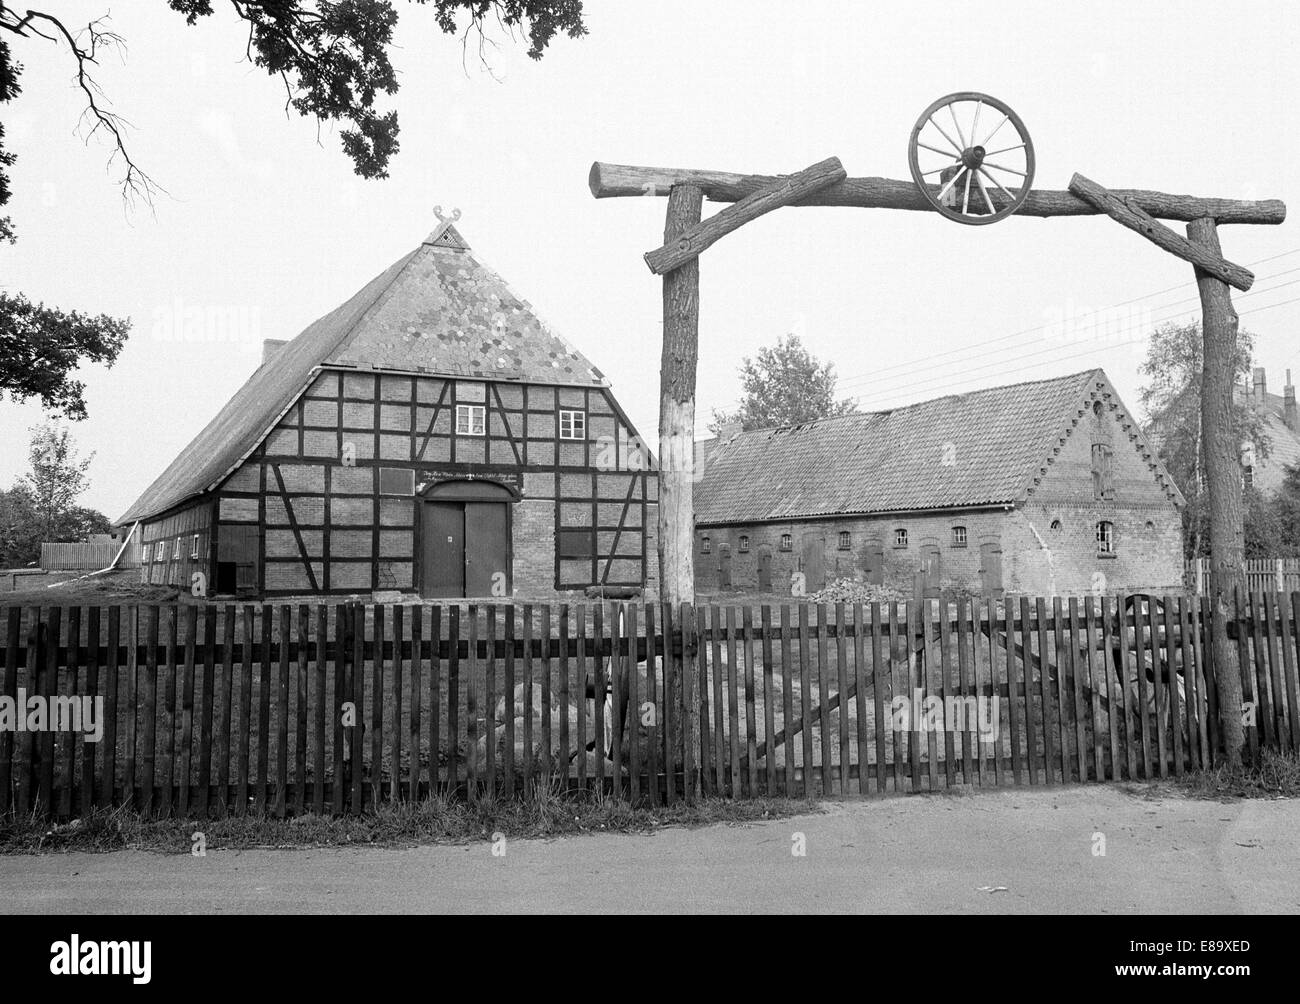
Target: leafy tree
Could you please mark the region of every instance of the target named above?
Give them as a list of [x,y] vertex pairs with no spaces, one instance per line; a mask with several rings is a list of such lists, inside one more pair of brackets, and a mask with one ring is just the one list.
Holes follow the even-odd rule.
[[836,377],[832,363],[820,363],[803,345],[796,335],[788,334],[774,346],[761,349],[756,359],[745,357],[740,368],[743,393],[737,410],[730,413],[715,411],[710,428],[716,433],[723,425],[738,422],[745,430],[795,425],[857,411],[857,400],[851,399],[835,400]]
[[[1188,502],[1183,514],[1185,551],[1188,558],[1208,554],[1208,500],[1202,486],[1206,449],[1201,432],[1201,385],[1203,366],[1203,341],[1199,321],[1181,325],[1165,324],[1153,331],[1146,356],[1138,371],[1148,381],[1140,390],[1140,399],[1149,419],[1147,431],[1157,443],[1159,455]],[[1234,402],[1232,409],[1234,435],[1238,442],[1253,444],[1257,463],[1269,457],[1270,443],[1263,419],[1251,406]],[[1254,335],[1240,330],[1234,364],[1234,380],[1249,377]],[[1255,518],[1246,518],[1247,529],[1261,530],[1268,522],[1257,500]],[[1248,555],[1252,557],[1254,538],[1248,537],[1246,544]]]
[[1272,556],[1300,556],[1300,463],[1283,467],[1284,477],[1279,489],[1272,499],[1272,504],[1276,519],[1277,545]]
[[[375,102],[398,91],[398,81],[388,55],[398,15],[392,0],[230,0],[229,10],[247,26],[246,54],[252,63],[284,82],[287,107],[322,124],[345,123],[340,135],[343,151],[363,178],[387,178],[389,161],[399,150],[397,112],[378,108]],[[128,323],[101,316],[94,318],[30,304],[18,297],[0,299],[0,391],[9,391],[18,401],[36,393],[54,411],[74,420],[86,417],[80,385],[68,376],[80,359],[112,365],[121,349]],[[134,159],[127,147],[124,120],[112,111],[93,74],[104,53],[125,53],[124,42],[101,17],[81,29],[70,28],[55,14],[0,1],[0,70],[0,107],[19,95],[22,64],[12,58],[11,38],[46,48],[51,42],[70,57],[75,81],[87,105],[81,121],[86,140],[99,134],[110,143],[110,165],[118,165],[124,200],[151,200],[161,189]],[[491,41],[483,27],[493,21],[513,37],[517,28],[528,39],[528,56],[538,60],[558,32],[577,39],[586,33],[581,0],[412,0],[417,6],[431,7],[437,28],[450,35],[461,31],[465,50],[475,36],[480,60]],[[166,0],[167,7],[193,26],[215,14],[214,0]],[[0,211],[12,196],[7,170],[15,161],[0,123]],[[0,241],[16,239],[10,216],[0,216]],[[28,358],[36,362],[35,372],[22,368]]]

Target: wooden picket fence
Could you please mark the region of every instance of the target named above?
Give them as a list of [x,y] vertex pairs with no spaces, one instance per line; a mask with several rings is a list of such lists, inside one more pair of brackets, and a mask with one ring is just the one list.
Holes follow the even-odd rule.
[[[1250,592],[1292,592],[1300,590],[1300,558],[1267,558],[1263,559],[1246,559],[1243,564],[1246,587]],[[1185,561],[1185,585],[1197,594],[1208,592],[1211,576],[1211,563],[1208,557]]]
[[[953,787],[1153,779],[1210,764],[1221,747],[1206,598],[1142,595],[857,605],[696,606],[620,603],[560,605],[449,605],[0,607],[1,705],[23,705],[31,730],[0,730],[0,811],[72,817],[94,806],[132,805],[147,815],[362,813],[380,802],[449,793],[465,798],[518,796],[540,788],[619,792],[637,801],[661,802],[712,794],[731,796],[904,793]],[[1300,593],[1246,596],[1227,629],[1242,659],[1245,697],[1255,709],[1249,748],[1299,749]],[[85,742],[89,722],[49,719],[36,731],[32,699],[102,698],[102,736]]]

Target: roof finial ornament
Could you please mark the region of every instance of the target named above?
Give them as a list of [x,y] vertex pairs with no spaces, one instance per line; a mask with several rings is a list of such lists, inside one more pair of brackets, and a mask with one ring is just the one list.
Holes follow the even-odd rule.
[[465,248],[462,237],[452,227],[453,223],[461,218],[462,214],[460,208],[453,208],[449,214],[444,213],[442,207],[438,205],[433,208],[438,224],[425,240],[424,245],[432,245],[436,244],[442,247],[459,248]]

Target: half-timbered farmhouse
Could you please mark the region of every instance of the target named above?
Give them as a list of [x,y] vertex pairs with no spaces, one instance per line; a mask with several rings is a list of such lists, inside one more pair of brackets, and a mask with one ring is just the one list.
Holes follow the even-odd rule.
[[480,262],[451,223],[444,220],[424,242],[290,342],[267,342],[260,368],[118,522],[139,527],[145,581],[190,586],[200,581],[211,594],[289,595],[415,592],[428,597],[546,596],[601,587],[611,591],[654,589],[656,481],[649,455],[597,367],[545,325],[495,272]]
[[920,571],[927,596],[951,587],[987,594],[1177,589],[1182,581],[1181,494],[1105,375],[1100,369],[1054,379],[951,396],[889,411],[848,415],[793,427],[740,432],[700,446],[704,467],[696,493],[696,586],[703,594],[736,589],[790,593],[793,578],[811,593],[833,578],[857,578],[910,591]]

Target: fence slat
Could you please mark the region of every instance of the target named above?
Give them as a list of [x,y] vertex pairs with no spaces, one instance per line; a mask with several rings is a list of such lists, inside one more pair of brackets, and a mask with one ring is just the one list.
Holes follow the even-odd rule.
[[1084,597],[1083,609],[1085,640],[1082,666],[1087,678],[1086,688],[1090,698],[1090,715],[1093,737],[1093,779],[1099,782],[1105,781],[1104,728],[1102,723],[1101,686],[1095,658],[1096,622],[1093,595]]
[[488,799],[495,799],[496,747],[496,676],[497,608],[494,603],[485,608],[485,629],[486,655],[484,675],[484,695],[482,704],[484,717],[483,735],[485,751],[484,761],[480,766],[483,771],[484,785]]
[[141,740],[144,752],[141,774],[142,791],[141,811],[147,818],[154,814],[154,784],[155,780],[158,655],[160,610],[159,606],[150,606],[148,613],[146,632],[146,664],[143,685],[140,690],[143,725]]
[[[660,638],[662,646],[662,704],[663,714],[660,732],[662,736],[666,797],[671,804],[675,799],[675,777],[674,730],[676,723],[673,694],[676,680],[674,661],[672,657],[673,613],[671,604],[665,603],[661,607]],[[750,770],[754,766],[751,759]]]
[[[516,711],[518,704],[515,694],[516,688],[515,641],[516,635],[516,608],[512,603],[504,606],[504,662],[503,666],[504,680],[505,730],[503,796],[511,799],[515,793],[516,771],[517,767],[515,753],[516,731]],[[412,704],[411,712],[415,716],[413,730],[418,726],[418,700]],[[419,750],[418,738],[413,738],[412,757],[417,758]],[[578,742],[580,754],[583,748],[583,734],[580,717]],[[412,662],[413,686],[418,694],[418,686],[414,681],[414,674],[418,673],[417,664]],[[412,800],[418,797],[417,788],[412,785]],[[579,680],[582,680],[582,662],[579,658]],[[578,706],[580,716],[585,702],[580,700]],[[531,716],[531,709],[524,707],[523,714]],[[581,772],[584,757],[580,756],[579,767]]]
[[190,813],[194,704],[196,665],[197,627],[198,607],[188,604],[185,609],[185,625],[183,635],[184,652],[182,666],[181,701],[181,733],[177,761],[180,775],[177,808],[178,815],[185,819]]
[[[726,717],[723,684],[724,672],[722,655],[723,647],[724,624],[720,608],[715,604],[709,607],[711,647],[711,678],[714,728],[713,733],[715,780],[714,791],[716,795],[723,796],[727,793],[725,777],[727,760],[726,731],[725,723]],[[787,756],[788,767],[792,765],[792,758]]]
[[559,755],[559,770],[563,790],[568,790],[570,786],[570,745],[571,741],[569,721],[570,701],[570,672],[569,655],[570,609],[568,604],[560,604],[558,631],[559,637],[558,665],[560,677],[560,705],[563,710],[560,716]]
[[[446,743],[447,748],[446,755],[449,797],[455,797],[458,791],[459,695],[460,669],[459,648],[460,634],[460,606],[456,604],[447,607],[448,625],[447,654]],[[525,606],[525,620],[531,623],[531,607]],[[526,720],[532,719],[531,713]]]
[[[637,605],[630,601],[626,606],[626,632],[629,648],[626,665],[626,694],[624,698],[628,707],[626,728],[631,730],[628,755],[629,795],[634,804],[640,801],[642,790],[641,768],[642,764],[640,736],[641,702],[639,694],[640,678],[637,655],[638,639],[638,622]],[[652,657],[652,638],[644,638],[648,662]]]
[[[651,804],[658,804],[660,797],[659,774],[658,770],[659,756],[657,736],[660,727],[663,723],[657,680],[656,664],[658,647],[654,604],[648,603],[644,605],[646,654],[646,698],[653,706],[646,733],[647,765],[647,794]],[[611,616],[611,638],[616,637],[618,618],[614,612]],[[615,773],[615,785],[621,784],[621,778]]]
[[[1069,783],[1071,777],[1070,764],[1070,750],[1065,682],[1066,664],[1066,644],[1061,596],[1054,596],[1052,603],[1050,629],[1043,622],[1043,606],[1038,607],[1040,640],[1044,642],[1040,649],[1040,668],[1043,693],[1043,734],[1046,747],[1059,748],[1062,783]],[[1047,773],[1050,781],[1054,780],[1053,756],[1046,752]],[[1054,643],[1051,649],[1045,643],[1049,637]],[[1055,652],[1056,661],[1053,674],[1052,652]],[[1055,722],[1051,719],[1055,711]]]
[[1193,601],[1180,594],[1177,598],[1180,644],[1182,657],[1184,685],[1186,693],[1187,752],[1189,769],[1196,770],[1200,767],[1198,732],[1199,713],[1197,669],[1192,638],[1195,631],[1195,613]]
[[[995,623],[997,601],[990,596],[985,602],[988,630],[989,695],[992,700],[990,717],[997,728],[990,745],[993,759],[993,775],[995,785],[1002,786],[1004,778],[1004,769],[1002,751],[1003,729],[1000,704],[1001,686],[1000,675],[996,656]],[[978,628],[984,619],[978,609],[974,609],[973,614]],[[982,644],[977,637],[977,644]],[[1008,694],[1010,692],[1008,679]]]
[[[604,647],[605,641],[603,632],[605,604],[602,600],[593,605],[592,643],[593,704],[593,725],[595,757],[595,788],[598,795],[604,792],[605,763],[610,751],[606,734],[605,711],[606,688]],[[529,681],[529,699],[531,702],[531,665],[530,646],[525,646],[526,671]],[[525,720],[525,737],[530,736],[531,712]],[[532,608],[525,606],[526,621],[530,619],[527,612]],[[527,622],[525,628],[526,639],[530,636]],[[653,702],[653,692],[648,698]],[[529,774],[531,776],[531,754]],[[527,746],[531,751],[531,742]]]
[[[746,756],[747,769],[744,781],[744,794],[748,797],[753,797],[758,791],[757,764],[755,684],[753,622],[752,607],[747,603],[742,610],[742,626],[744,653],[744,685]],[[828,759],[827,750],[823,744],[823,758]]]
[[[886,792],[886,742],[887,734],[884,711],[886,686],[890,678],[887,665],[882,656],[881,642],[882,638],[881,607],[879,600],[870,603],[871,629],[871,648],[873,683],[873,703],[875,734],[876,793],[882,794]],[[889,697],[892,703],[892,689]]]
[[203,677],[199,693],[200,704],[199,725],[199,751],[194,813],[200,820],[208,818],[212,801],[212,753],[216,656],[218,607],[210,604],[203,607]]
[[[19,638],[22,627],[22,608],[14,606],[8,609],[6,616],[5,657],[3,684],[0,688],[0,695],[17,710],[17,699]],[[0,815],[7,813],[13,805],[12,787],[14,775],[14,730],[0,730]]]
[[319,815],[325,812],[326,741],[327,693],[327,668],[329,628],[328,609],[324,604],[318,604],[315,609],[316,632],[315,647],[315,691],[316,697],[314,723],[312,811]]
[[219,818],[228,815],[230,806],[229,777],[231,756],[234,665],[234,655],[236,628],[236,607],[228,604],[222,608],[222,696],[222,716],[217,738],[220,742],[217,770],[217,797]]
[[[951,633],[947,602],[941,599],[934,603],[933,609],[938,618],[939,661],[936,667],[932,662],[928,667],[928,675],[933,679],[934,670],[938,670],[938,682],[937,694],[943,714],[944,758],[944,781],[946,789],[954,787],[956,774],[956,758],[954,723],[947,720],[948,698],[952,692],[952,662],[950,653]],[[933,729],[929,729],[931,765],[930,773],[932,789],[936,784],[937,767],[935,763],[937,742]],[[962,779],[967,780],[968,772]]]
[[351,729],[343,725],[345,705],[350,699],[347,685],[348,667],[351,657],[351,622],[350,605],[338,604],[335,610],[335,667],[332,691],[334,717],[333,726],[333,768],[331,810],[335,816],[344,814],[347,789],[345,739],[350,741]]
[[355,709],[349,751],[351,755],[351,793],[350,813],[360,815],[365,809],[365,676],[366,606],[357,602],[351,608],[353,655],[349,677],[350,697]]
[[[541,645],[542,705],[542,749],[541,764],[542,782],[546,790],[550,791],[554,769],[552,761],[553,746],[552,723],[552,672],[550,651],[551,647],[551,623],[549,606],[542,606],[540,610],[540,621],[539,632]],[[616,773],[615,778],[617,784],[618,778]]]
[[1279,633],[1274,626],[1276,615],[1274,593],[1269,591],[1263,594],[1264,624],[1264,635],[1271,690],[1271,706],[1273,710],[1278,748],[1284,751],[1290,748],[1290,738],[1286,720],[1285,685],[1276,640]]
[[1300,661],[1300,589],[1290,595],[1292,610],[1287,612],[1285,598],[1280,605],[1280,619],[1286,681],[1287,698],[1290,720],[1292,749],[1300,749],[1300,678],[1297,666]]
[[[434,605],[429,612],[430,616],[428,638],[430,646],[429,662],[430,698],[429,728],[430,736],[428,749],[430,797],[435,797],[439,791],[441,771],[442,670],[441,643],[443,627],[442,608]],[[525,607],[525,624],[527,624],[527,607]],[[531,719],[530,714],[525,717],[525,723]],[[449,790],[454,793],[454,786]],[[452,760],[448,757],[449,766]]]
[[[466,682],[466,767],[467,797],[472,802],[478,798],[482,767],[478,755],[479,721],[479,711],[478,632],[478,605],[470,602],[467,606],[468,641],[467,656],[468,678]],[[544,702],[543,713],[543,734],[549,751],[549,702]],[[544,618],[542,634],[544,647],[548,636]],[[547,611],[543,607],[543,619]],[[546,675],[549,684],[549,671]]]
[[[393,605],[391,618],[393,643],[392,666],[392,713],[390,731],[390,800],[395,804],[402,801],[402,757],[404,677],[405,662],[403,652],[405,629],[404,606],[399,603]],[[413,801],[418,798],[418,789],[411,787],[408,798]]]
[[850,744],[848,667],[846,606],[840,601],[835,607],[836,640],[837,696],[839,703],[839,790],[842,796],[849,791],[851,754]]
[[1087,763],[1088,755],[1087,728],[1088,711],[1085,705],[1083,678],[1084,666],[1079,657],[1079,615],[1077,597],[1070,597],[1068,603],[1067,641],[1069,654],[1068,670],[1072,680],[1073,709],[1075,729],[1076,768],[1078,782],[1088,782],[1089,776]]
[[257,651],[258,681],[256,776],[253,811],[260,816],[267,811],[267,801],[270,784],[270,746],[271,686],[275,671],[271,656],[274,625],[273,607],[263,603],[259,608],[260,640]]
[[276,818],[284,818],[287,811],[289,740],[288,728],[290,707],[289,698],[290,646],[292,631],[291,609],[286,603],[279,606],[278,631],[279,656],[276,695],[276,778],[272,809]]
[[[1003,624],[1005,663],[1008,692],[1008,718],[1011,735],[1009,742],[1014,784],[1019,787],[1022,783],[1022,765],[1020,753],[1020,738],[1022,733],[1019,712],[1020,693],[1028,694],[1027,682],[1023,687],[1016,678],[1015,631],[1015,605],[1008,597],[1004,602]],[[1027,666],[1022,662],[1022,678],[1027,680]],[[1032,767],[1030,767],[1030,783],[1032,783]]]
[[304,813],[307,787],[307,761],[309,686],[308,682],[310,659],[310,617],[309,608],[305,603],[298,606],[297,627],[298,662],[296,667],[295,688],[296,697],[295,774],[296,787],[293,805],[294,814],[299,816]]
[[[410,608],[411,659],[409,680],[410,686],[408,791],[411,801],[421,799],[423,732],[423,703],[424,699],[423,678],[423,636],[424,606],[418,603]],[[430,761],[429,798],[436,797],[437,750],[432,750]],[[514,606],[508,609],[508,626],[513,640]],[[512,712],[509,719],[509,747],[513,750],[513,727],[514,717]],[[513,670],[513,652],[508,652],[508,668]],[[513,760],[512,767],[508,780],[513,795]]]
[[699,720],[698,747],[701,795],[717,794],[714,784],[713,741],[711,730],[711,694],[708,668],[709,636],[707,609],[704,605],[697,605],[695,612],[695,623],[697,627],[696,661],[697,665],[697,682],[699,701]]
[[[804,798],[812,798],[812,770],[813,758],[811,713],[812,707],[809,651],[811,647],[811,635],[809,627],[809,605],[801,602],[798,606],[798,629],[801,715],[802,729],[802,774]],[[793,738],[787,727],[787,743],[793,743]],[[734,659],[728,658],[729,670],[734,664]],[[791,758],[787,757],[788,765]]]
[[[962,781],[964,785],[976,784],[976,771],[982,775],[982,759],[979,744],[978,721],[978,706],[980,702],[977,659],[972,658],[978,650],[977,643],[972,652],[971,622],[967,615],[968,604],[974,606],[968,599],[959,597],[956,602],[957,664],[956,668],[958,693],[960,697],[964,727],[957,737],[961,744]],[[976,709],[975,723],[971,723],[969,713],[973,705]],[[947,621],[946,609],[943,618]]]

